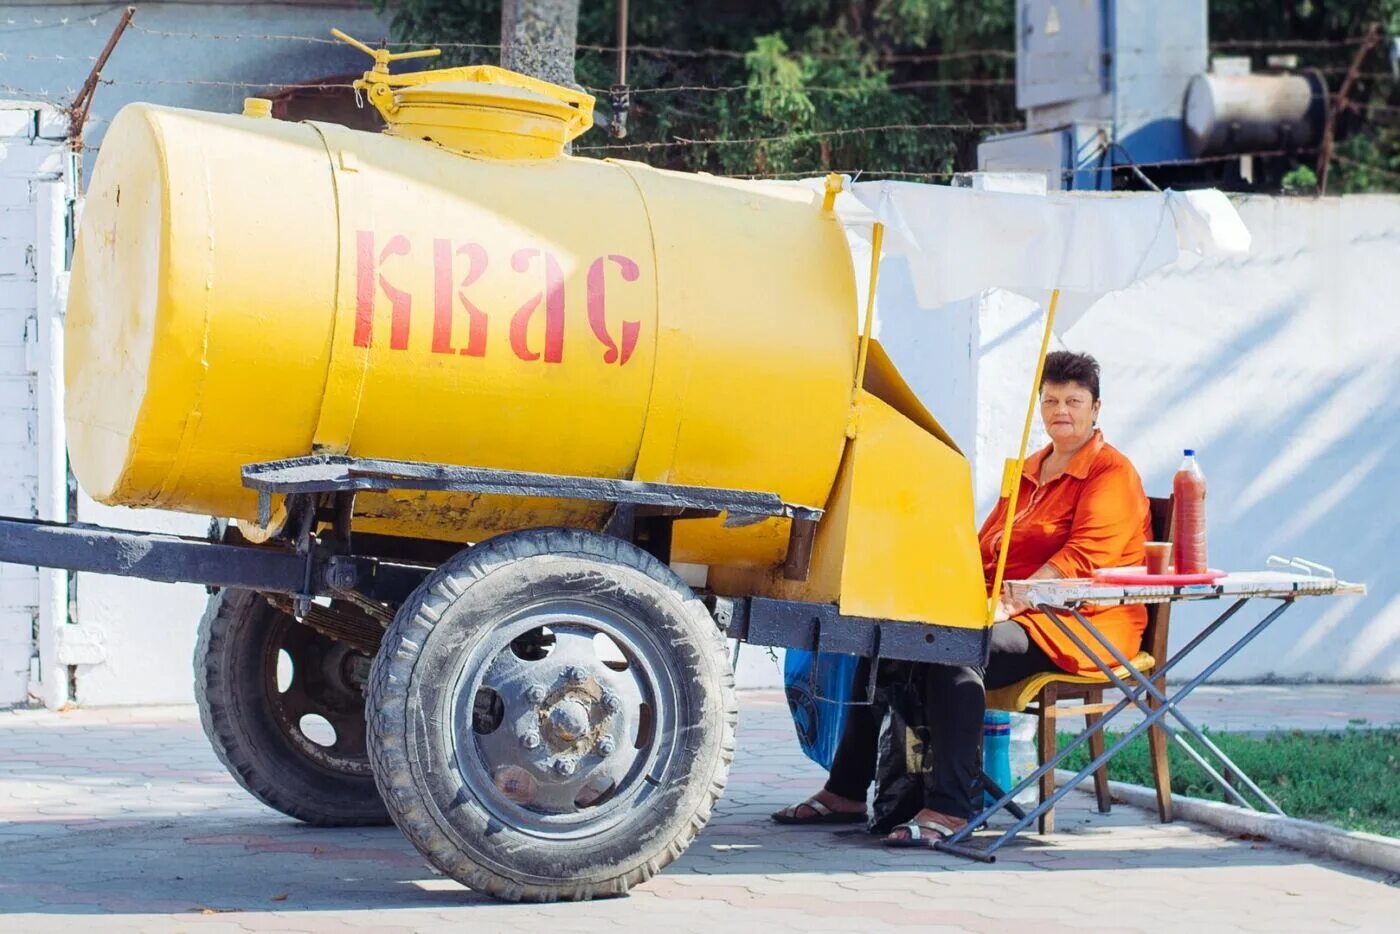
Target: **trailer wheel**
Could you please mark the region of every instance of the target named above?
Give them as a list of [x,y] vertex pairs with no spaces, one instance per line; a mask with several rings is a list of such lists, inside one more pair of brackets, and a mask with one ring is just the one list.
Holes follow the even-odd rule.
[[[196,690],[203,727],[217,755],[238,783],[264,804],[291,817],[320,827],[388,824],[389,816],[373,780],[366,745],[362,684],[367,680],[368,659],[348,645],[300,624],[254,592],[225,589],[212,596],[200,626],[195,656]],[[279,659],[284,680],[290,666],[290,681],[279,685]]]
[[629,543],[577,530],[548,529],[509,533],[455,556],[425,581],[399,611],[375,659],[369,695],[369,744],[376,779],[397,825],[434,866],[473,889],[510,901],[574,900],[625,893],[679,856],[709,819],[732,762],[737,705],[721,633],[701,602],[668,567]]

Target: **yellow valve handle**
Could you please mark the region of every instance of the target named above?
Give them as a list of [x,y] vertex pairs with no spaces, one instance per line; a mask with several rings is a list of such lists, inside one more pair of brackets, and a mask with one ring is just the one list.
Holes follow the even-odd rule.
[[371,102],[387,120],[391,120],[398,109],[393,100],[392,88],[414,86],[436,82],[463,81],[514,87],[531,91],[555,99],[573,108],[574,112],[568,123],[566,139],[571,141],[592,127],[595,98],[590,94],[490,65],[480,65],[428,70],[395,75],[389,73],[389,64],[395,61],[439,56],[441,51],[435,48],[396,53],[373,48],[338,29],[332,28],[331,35],[373,57],[375,61],[373,68],[352,84],[356,90],[367,92]]
[[388,74],[388,66],[390,62],[396,61],[441,56],[441,50],[434,48],[397,53],[393,53],[385,49],[373,49],[365,43],[336,28],[332,28],[331,33],[334,37],[346,43],[372,57],[375,61],[373,71],[382,74]]

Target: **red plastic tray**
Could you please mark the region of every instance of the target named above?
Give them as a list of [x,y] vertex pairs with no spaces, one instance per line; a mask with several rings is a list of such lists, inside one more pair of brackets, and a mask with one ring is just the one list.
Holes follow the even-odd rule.
[[1215,569],[1199,574],[1147,574],[1145,566],[1099,569],[1093,572],[1093,579],[1107,583],[1130,585],[1150,585],[1181,586],[1210,584],[1223,577],[1227,576],[1227,572]]

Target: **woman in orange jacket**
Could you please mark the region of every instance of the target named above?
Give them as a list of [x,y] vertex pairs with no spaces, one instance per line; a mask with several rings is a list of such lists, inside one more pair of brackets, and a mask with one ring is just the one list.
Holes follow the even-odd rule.
[[[1052,443],[1025,460],[1005,574],[1007,580],[1088,577],[1095,568],[1142,565],[1151,525],[1148,502],[1136,470],[1125,456],[1105,442],[1096,425],[1100,408],[1098,363],[1089,355],[1058,352],[1047,355],[1041,386],[1041,415]],[[1047,617],[1027,606],[1009,604],[1003,596],[991,635],[991,653],[986,668],[925,665],[924,700],[934,757],[934,788],[916,818],[894,829],[885,842],[897,846],[925,846],[962,828],[978,808],[981,792],[979,753],[986,689],[1004,687],[1041,672],[1060,670],[1078,674],[1099,670]],[[868,707],[851,707],[826,787],[808,800],[771,815],[779,823],[824,824],[865,821],[865,795],[874,776],[878,723]],[[1117,649],[1129,658],[1138,653],[1147,614],[1141,605],[1082,611]],[[985,574],[990,588],[1001,543],[1007,500],[1001,498],[978,534]],[[1075,620],[1067,621],[1091,647],[1095,641]]]

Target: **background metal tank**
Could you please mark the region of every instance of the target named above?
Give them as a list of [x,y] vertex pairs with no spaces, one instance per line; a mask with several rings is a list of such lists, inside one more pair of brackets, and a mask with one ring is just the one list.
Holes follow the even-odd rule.
[[[316,452],[771,491],[794,503],[824,505],[841,458],[854,378],[856,343],[854,278],[840,224],[805,197],[719,179],[561,155],[565,141],[583,129],[572,104],[529,87],[506,87],[486,68],[485,79],[397,89],[390,134],[130,104],[113,121],[95,168],[77,246],[67,322],[67,416],[73,472],[99,501],[254,519],[256,498],[240,484],[241,465]],[[606,519],[606,504],[404,492],[357,497],[356,529],[469,542],[512,528],[552,525],[597,527]],[[781,561],[788,536],[785,519],[727,530],[716,521],[686,523],[675,544],[675,560],[757,567]]]

